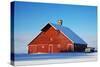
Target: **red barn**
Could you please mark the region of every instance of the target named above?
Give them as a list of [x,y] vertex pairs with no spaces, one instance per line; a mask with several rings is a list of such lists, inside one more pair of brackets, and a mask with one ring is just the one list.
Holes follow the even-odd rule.
[[84,51],[87,46],[87,43],[84,41],[71,30],[68,28],[64,26],[62,26],[62,20],[58,20],[58,24],[49,23],[41,29],[41,33],[34,39],[28,44],[28,52],[29,54],[36,53],[52,53],[67,52],[74,52],[72,51],[76,52],[75,51],[81,52],[79,51]]

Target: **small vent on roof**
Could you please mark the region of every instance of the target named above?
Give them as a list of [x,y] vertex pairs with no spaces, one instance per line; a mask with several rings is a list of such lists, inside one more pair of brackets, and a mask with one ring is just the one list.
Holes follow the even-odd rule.
[[62,25],[63,21],[64,20],[59,19],[57,22],[58,25]]

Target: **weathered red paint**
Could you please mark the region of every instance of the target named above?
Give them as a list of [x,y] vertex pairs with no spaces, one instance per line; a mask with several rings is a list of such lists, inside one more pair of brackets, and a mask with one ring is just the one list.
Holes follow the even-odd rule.
[[29,43],[28,47],[28,51],[29,55],[31,53],[55,53],[67,51],[73,51],[74,50],[74,46],[71,40],[69,39],[62,33],[58,30],[57,30],[53,27],[51,26],[50,28],[45,31],[43,31],[33,40]]

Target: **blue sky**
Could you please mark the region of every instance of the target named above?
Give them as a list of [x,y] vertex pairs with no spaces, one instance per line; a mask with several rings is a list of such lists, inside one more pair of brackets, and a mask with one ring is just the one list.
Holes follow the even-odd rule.
[[49,22],[49,21],[56,24],[58,19],[62,19],[63,21],[63,26],[65,26],[71,29],[72,30],[84,40],[90,45],[88,46],[95,46],[96,48],[97,40],[97,7],[95,6],[86,6],[74,5],[56,4],[37,3],[25,2],[15,2],[15,6],[14,19],[14,26],[15,42],[15,52],[18,53],[27,53],[27,44],[40,32],[41,28]]

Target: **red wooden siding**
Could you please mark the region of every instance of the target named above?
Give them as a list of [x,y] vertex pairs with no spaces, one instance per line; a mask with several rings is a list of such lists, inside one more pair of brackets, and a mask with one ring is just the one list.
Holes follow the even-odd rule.
[[72,51],[74,48],[74,46],[72,42],[59,31],[54,29],[55,28],[51,27],[47,30],[46,31],[42,31],[29,45],[28,52],[31,53],[54,53],[66,51]]

